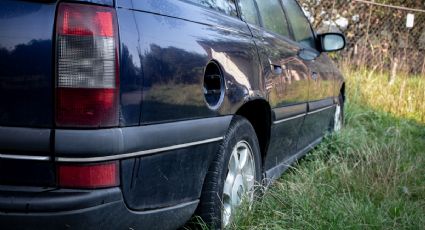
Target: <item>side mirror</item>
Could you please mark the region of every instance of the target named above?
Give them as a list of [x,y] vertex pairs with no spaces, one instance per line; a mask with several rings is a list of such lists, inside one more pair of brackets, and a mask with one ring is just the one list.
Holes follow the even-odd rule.
[[339,33],[327,33],[323,34],[317,35],[320,42],[322,52],[332,52],[341,50],[345,48],[346,42],[344,35]]

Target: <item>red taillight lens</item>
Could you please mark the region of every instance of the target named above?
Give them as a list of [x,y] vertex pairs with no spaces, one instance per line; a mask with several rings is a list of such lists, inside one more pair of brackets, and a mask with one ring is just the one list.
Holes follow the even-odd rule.
[[105,124],[114,124],[116,121],[116,113],[115,109],[116,99],[115,93],[113,89],[85,89],[63,88],[57,91],[58,100],[57,115],[57,124],[84,124],[87,126],[99,126],[99,121],[101,121]]
[[106,163],[87,165],[59,165],[57,169],[58,175],[58,183],[60,187],[67,188],[85,188],[90,189],[99,188],[114,187],[119,185],[119,169],[118,162],[110,162]]
[[56,34],[57,40],[57,104],[56,125],[63,127],[109,127],[118,125],[118,101],[119,87],[118,64],[118,42],[116,16],[114,8],[79,4],[61,3],[58,10]]
[[79,9],[80,6],[65,4],[61,6],[63,11],[63,17],[60,18],[59,22],[61,27],[58,33],[61,35],[89,35],[110,37],[114,37],[113,13],[109,9],[106,11],[103,9],[99,11],[100,7],[86,6],[83,8],[90,9],[96,8],[93,10],[83,10]]

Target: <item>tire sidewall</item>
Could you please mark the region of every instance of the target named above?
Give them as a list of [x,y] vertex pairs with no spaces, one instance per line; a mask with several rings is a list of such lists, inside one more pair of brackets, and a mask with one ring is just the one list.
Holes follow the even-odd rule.
[[223,166],[220,174],[221,174],[219,183],[219,197],[220,205],[219,203],[220,211],[219,209],[220,221],[221,225],[221,211],[222,206],[223,196],[224,183],[226,179],[228,171],[228,167],[233,150],[237,143],[244,141],[248,143],[253,155],[255,167],[255,178],[256,184],[261,181],[262,176],[261,173],[261,161],[259,145],[258,140],[256,136],[254,128],[252,126],[245,118],[237,116],[234,119],[232,123],[231,127],[225,137],[222,147],[223,149],[219,150],[224,152]]
[[[204,224],[210,229],[222,229],[222,212],[224,183],[226,179],[228,171],[228,166],[233,149],[239,141],[245,141],[251,149],[255,163],[255,178],[256,182],[260,182],[262,178],[261,169],[261,155],[258,140],[254,129],[246,118],[235,115],[225,136],[218,149],[214,158],[209,167],[208,172],[205,178],[200,200],[196,213],[202,218]],[[205,229],[201,225],[200,229]]]

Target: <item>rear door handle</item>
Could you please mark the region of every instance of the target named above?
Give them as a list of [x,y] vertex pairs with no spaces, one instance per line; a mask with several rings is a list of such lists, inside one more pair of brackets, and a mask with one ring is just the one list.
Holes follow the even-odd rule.
[[278,65],[271,64],[271,69],[273,74],[277,75],[281,75],[283,71],[282,70],[282,66]]
[[280,75],[282,74],[285,69],[286,71],[286,66],[284,65],[274,64],[277,63],[270,60],[272,59],[268,59],[271,69],[272,73],[275,75]]

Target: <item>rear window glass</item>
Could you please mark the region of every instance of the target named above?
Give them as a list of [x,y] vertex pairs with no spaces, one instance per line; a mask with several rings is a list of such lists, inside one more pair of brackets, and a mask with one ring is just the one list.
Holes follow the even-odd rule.
[[309,22],[307,18],[301,8],[295,0],[283,0],[284,7],[286,8],[287,14],[290,20],[290,24],[291,24],[294,35],[296,41],[307,47],[316,48],[315,43],[315,38]]
[[187,1],[192,2],[215,10],[232,16],[237,16],[237,12],[235,4],[233,0],[189,0]]
[[260,15],[263,22],[263,26],[267,29],[276,33],[289,37],[289,29],[287,21],[282,7],[279,1],[281,0],[258,0],[257,3],[259,10]]
[[247,22],[252,23],[250,24],[260,25],[259,19],[258,16],[257,8],[256,8],[254,0],[239,0],[239,6],[242,18]]

